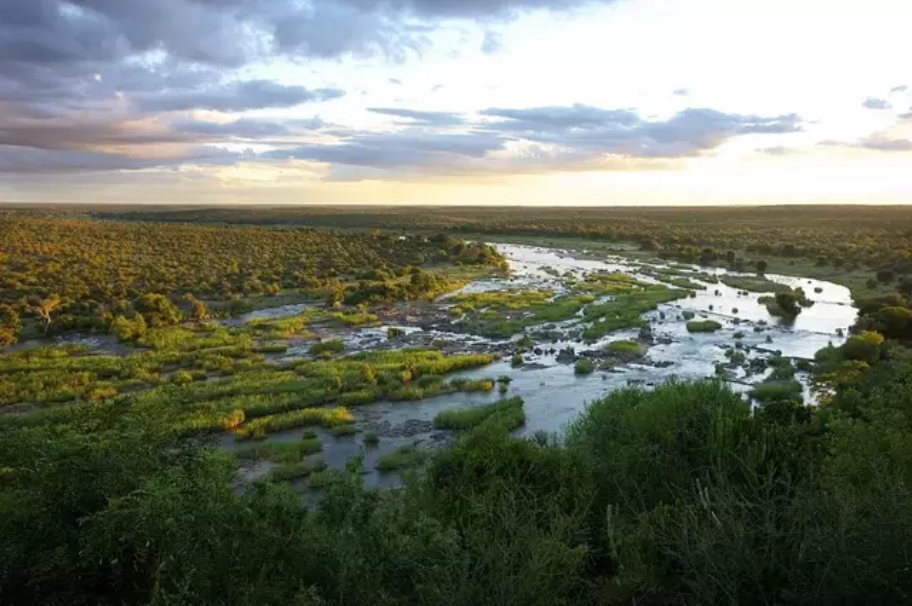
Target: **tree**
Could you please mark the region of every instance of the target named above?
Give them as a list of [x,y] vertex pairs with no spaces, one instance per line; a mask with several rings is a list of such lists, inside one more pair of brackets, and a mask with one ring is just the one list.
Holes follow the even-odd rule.
[[144,317],[147,324],[154,328],[178,324],[182,320],[182,315],[178,308],[171,303],[165,295],[149,293],[142,296],[136,305],[137,309]]
[[18,313],[11,307],[5,304],[0,304],[0,347],[16,344],[18,338],[18,334],[21,328],[21,321]]
[[46,335],[49,330],[52,320],[52,314],[63,303],[58,295],[54,294],[42,299],[34,296],[30,302],[32,311],[44,321],[44,331]]
[[192,294],[187,294],[185,298],[186,301],[191,304],[192,308],[191,319],[196,322],[199,323],[203,322],[209,318],[209,314],[204,302],[199,300]]
[[776,304],[786,316],[795,316],[799,314],[801,310],[798,304],[798,298],[793,292],[780,292],[775,295],[775,300]]
[[768,263],[764,260],[758,260],[755,265],[758,274],[764,274],[768,267]]
[[880,358],[880,346],[883,342],[884,338],[881,334],[871,331],[863,331],[859,335],[855,335],[849,338],[841,348],[842,356],[848,360],[855,360],[873,364]]

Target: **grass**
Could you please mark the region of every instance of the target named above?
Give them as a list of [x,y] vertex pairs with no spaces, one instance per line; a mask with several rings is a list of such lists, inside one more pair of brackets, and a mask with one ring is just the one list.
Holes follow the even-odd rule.
[[511,430],[523,425],[525,421],[525,417],[523,409],[523,399],[519,397],[514,397],[509,399],[501,400],[492,404],[470,408],[445,410],[438,414],[434,420],[434,427],[439,429],[458,430],[467,430],[485,424],[497,424]]
[[302,457],[322,452],[322,445],[318,439],[309,440],[274,442],[263,442],[246,446],[237,451],[238,457],[243,459],[268,460],[278,463],[292,463],[299,462]]
[[765,293],[770,292],[774,293],[783,292],[787,292],[791,290],[788,286],[774,282],[762,276],[738,276],[724,275],[719,278],[722,283],[734,288],[745,291]]
[[616,295],[614,299],[601,304],[587,306],[584,311],[584,320],[592,322],[583,332],[583,339],[588,343],[594,342],[611,332],[622,329],[641,327],[646,324],[642,317],[643,313],[657,309],[659,304],[675,300],[687,295],[685,291],[672,289],[662,286],[653,285],[622,294]]
[[414,446],[405,446],[379,457],[376,465],[376,469],[383,472],[388,472],[420,466],[426,459],[427,454]]
[[706,319],[708,320],[694,320],[687,322],[686,327],[687,331],[691,333],[708,333],[715,332],[723,327],[718,321]]
[[235,430],[235,438],[239,440],[254,439],[264,439],[267,434],[297,427],[321,425],[330,429],[341,425],[354,423],[354,418],[346,408],[340,407],[334,409],[322,408],[307,408],[258,418],[242,426]]

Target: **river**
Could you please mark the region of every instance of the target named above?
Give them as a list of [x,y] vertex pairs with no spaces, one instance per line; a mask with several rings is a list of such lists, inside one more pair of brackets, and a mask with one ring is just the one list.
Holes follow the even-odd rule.
[[[643,362],[582,376],[576,375],[572,364],[560,363],[554,353],[527,353],[525,366],[514,369],[508,357],[491,365],[451,375],[475,378],[510,376],[508,396],[523,396],[527,423],[516,435],[559,431],[581,413],[587,403],[616,389],[635,384],[648,387],[672,378],[695,379],[714,376],[716,363],[726,361],[725,352],[736,342],[735,333],[741,332],[748,359],[779,354],[793,358],[812,358],[815,352],[830,343],[838,346],[857,315],[848,289],[837,284],[798,277],[767,275],[768,280],[803,289],[814,303],[787,326],[768,314],[766,307],[756,300],[765,293],[744,293],[723,284],[691,279],[708,287],[695,295],[664,304],[643,316],[649,321],[655,340]],[[339,468],[351,457],[364,452],[365,483],[376,487],[398,484],[398,475],[375,472],[376,457],[405,445],[433,448],[445,446],[454,436],[449,432],[435,431],[430,424],[441,410],[491,403],[502,397],[495,392],[470,394],[458,393],[415,402],[377,403],[352,408],[359,429],[376,431],[381,439],[378,448],[365,449],[359,436],[338,438],[317,430],[325,448],[322,456],[331,467]],[[511,278],[478,281],[466,287],[468,291],[547,287],[561,290],[561,276],[568,272],[579,278],[590,272],[621,271],[645,281],[658,281],[650,270],[667,269],[673,265],[639,262],[617,257],[593,258],[593,254],[511,244],[494,245],[510,261]],[[343,335],[348,345],[367,349],[385,342],[385,327],[346,331]],[[546,346],[548,350],[572,346],[577,352],[598,348],[611,340],[636,338],[638,331],[624,330],[609,335],[593,345],[574,340],[559,340]],[[687,310],[722,323],[723,328],[715,333],[688,334],[682,312]],[[746,393],[752,383],[762,382],[765,372],[747,376],[743,369],[736,369],[728,374],[734,389]],[[475,336],[437,331],[432,336],[475,344],[486,340]],[[254,317],[278,317],[301,312],[299,306],[258,311]],[[270,435],[269,440],[300,440],[304,429]],[[725,275],[727,270],[692,266],[693,273]],[[805,399],[810,399],[806,376],[800,373],[795,377],[805,385]],[[234,449],[233,438],[224,436],[222,445]],[[674,270],[685,271],[689,268],[673,263]],[[421,333],[417,327],[406,326],[410,333]],[[303,355],[304,348],[289,355]]]

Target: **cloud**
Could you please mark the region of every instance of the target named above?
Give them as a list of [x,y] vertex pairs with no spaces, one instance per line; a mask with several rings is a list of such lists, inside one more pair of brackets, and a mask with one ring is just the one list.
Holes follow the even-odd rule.
[[448,112],[430,111],[424,111],[407,109],[385,108],[368,108],[369,112],[406,119],[418,124],[442,126],[453,126],[463,124],[464,119],[458,114]]
[[688,96],[689,94],[689,90],[685,88],[680,88],[673,91],[673,95],[678,96]]
[[901,93],[905,92],[909,89],[908,85],[900,85],[894,87],[890,89],[890,94]]
[[131,171],[162,167],[174,167],[182,165],[198,163],[213,164],[232,164],[243,156],[213,147],[198,147],[187,149],[181,154],[156,158],[134,158],[123,154],[76,150],[50,150],[8,145],[0,145],[0,173],[27,174],[49,174],[75,172],[92,172]]
[[898,138],[890,135],[888,131],[877,132],[853,142],[829,140],[822,141],[818,145],[823,146],[856,148],[884,152],[907,152],[912,151],[912,140],[905,138]]
[[854,146],[872,150],[886,152],[907,152],[912,151],[912,140],[901,138],[890,138],[876,135],[861,140]]
[[536,173],[554,171],[667,169],[677,167],[682,159],[701,155],[738,136],[750,134],[771,134],[795,132],[801,129],[801,120],[795,115],[765,117],[724,113],[707,109],[689,109],[664,119],[644,119],[637,112],[627,109],[605,109],[582,105],[517,109],[491,107],[472,116],[448,113],[400,109],[374,108],[373,112],[408,119],[407,127],[383,132],[336,129],[323,131],[322,135],[333,137],[336,141],[312,143],[275,150],[260,156],[263,161],[301,160],[330,164],[332,178],[349,180],[391,178],[401,179],[416,175],[468,175]]
[[694,108],[684,110],[666,119],[643,120],[637,112],[626,109],[602,109],[581,105],[567,107],[547,107],[517,110],[491,109],[483,111],[482,115],[504,119],[484,126],[489,130],[538,143],[634,158],[679,158],[696,156],[714,149],[736,136],[751,134],[779,134],[801,131],[801,119],[794,114],[766,117],[725,113],[710,109]]
[[499,33],[491,31],[486,31],[484,37],[481,48],[481,53],[488,55],[492,55],[500,52],[503,48],[503,42],[502,37]]
[[868,109],[875,110],[887,110],[892,109],[892,105],[886,100],[872,97],[868,97],[862,104],[863,107]]
[[257,138],[289,135],[291,131],[288,126],[274,121],[261,120],[246,118],[242,118],[237,120],[223,123],[186,119],[175,120],[171,122],[172,131],[200,135],[210,135],[224,137],[233,137],[253,139]]
[[797,149],[781,146],[775,146],[771,147],[765,148],[760,148],[755,151],[764,154],[775,156],[784,156],[799,153]]
[[353,133],[347,140],[337,144],[323,145],[307,145],[267,153],[262,156],[268,159],[293,159],[380,169],[416,169],[462,164],[469,160],[485,158],[490,152],[502,150],[506,142],[498,136],[473,133],[431,133],[417,129],[392,133]]
[[278,107],[291,107],[310,102],[326,101],[342,97],[346,93],[337,89],[326,89],[310,90],[302,86],[288,86],[266,80],[251,80],[203,89],[169,91],[158,93],[147,93],[135,98],[143,109],[153,111],[171,111],[193,109],[203,109],[226,112],[238,112],[255,109]]

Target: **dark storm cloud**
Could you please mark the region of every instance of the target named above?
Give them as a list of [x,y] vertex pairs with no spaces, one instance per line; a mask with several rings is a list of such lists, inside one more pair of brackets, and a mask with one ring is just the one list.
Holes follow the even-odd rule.
[[892,105],[886,100],[872,97],[868,97],[862,104],[863,108],[874,110],[887,110],[892,109]]
[[210,88],[194,90],[180,90],[157,93],[148,93],[136,98],[142,109],[152,111],[172,111],[192,109],[205,109],[226,112],[237,112],[260,108],[296,106],[305,103],[332,100],[344,96],[344,92],[337,89],[327,89],[309,90],[302,86],[287,86],[266,80],[252,80],[244,82],[237,82]]

